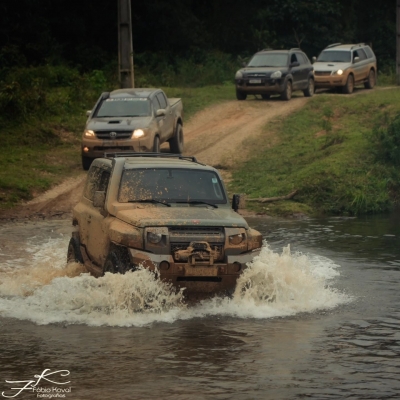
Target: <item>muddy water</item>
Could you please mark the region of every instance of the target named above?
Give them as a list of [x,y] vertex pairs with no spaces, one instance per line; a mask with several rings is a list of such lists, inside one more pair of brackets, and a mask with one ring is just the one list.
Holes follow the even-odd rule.
[[71,229],[69,221],[10,224],[0,226],[0,398],[10,396],[20,399],[38,398],[37,392],[16,389],[47,369],[53,371],[68,370],[68,378],[55,374],[59,384],[42,381],[36,385],[48,390],[70,388],[63,398],[76,399],[341,399],[400,399],[400,290],[400,222],[397,216],[359,219],[343,218],[295,221],[249,219],[250,224],[263,232],[265,241],[262,253],[243,276],[232,299],[216,298],[188,307],[180,294],[172,294],[168,285],[162,284],[145,270],[124,276],[110,275],[97,279],[92,278],[77,264],[65,266],[66,249]]

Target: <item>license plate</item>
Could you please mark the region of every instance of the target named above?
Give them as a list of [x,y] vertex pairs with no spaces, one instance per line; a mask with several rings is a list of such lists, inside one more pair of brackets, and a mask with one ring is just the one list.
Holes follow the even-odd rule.
[[197,267],[185,266],[185,276],[217,276],[218,274],[218,267]]
[[251,84],[261,84],[261,79],[250,79],[249,82]]

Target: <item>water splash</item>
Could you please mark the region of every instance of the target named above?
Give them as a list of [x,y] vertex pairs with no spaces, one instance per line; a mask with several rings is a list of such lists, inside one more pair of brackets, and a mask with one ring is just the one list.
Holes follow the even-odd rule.
[[[170,284],[159,281],[155,274],[145,269],[121,275],[108,273],[100,278],[95,278],[86,273],[81,265],[73,263],[65,266],[65,254],[60,255],[57,251],[50,252],[48,244],[44,257],[43,248],[38,249],[31,259],[32,265],[10,271],[0,272],[0,315],[10,317],[29,320],[39,324],[56,323],[119,326],[143,326],[158,322],[173,322],[177,320],[211,315],[230,316],[242,318],[264,318],[281,317],[303,312],[313,312],[324,309],[331,309],[352,299],[348,296],[329,286],[328,282],[339,276],[338,266],[328,259],[291,252],[288,245],[281,254],[273,252],[265,242],[262,250],[240,277],[232,298],[214,297],[189,307],[184,302],[183,292],[175,290]],[[56,240],[52,243],[58,249],[61,242]],[[67,241],[63,247],[67,249]]]

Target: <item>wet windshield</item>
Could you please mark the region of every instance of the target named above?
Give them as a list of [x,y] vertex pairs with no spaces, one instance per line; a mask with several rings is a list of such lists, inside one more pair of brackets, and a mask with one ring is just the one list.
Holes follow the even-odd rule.
[[145,98],[109,98],[104,101],[101,105],[96,114],[95,117],[124,117],[145,116],[149,116],[151,108],[149,100]]
[[123,172],[119,193],[119,202],[132,202],[151,199],[169,203],[179,202],[198,204],[194,202],[216,204],[226,204],[226,199],[221,182],[217,174],[212,171],[197,170],[189,169],[128,169]]
[[253,57],[248,64],[248,67],[286,67],[288,62],[288,56],[287,54],[275,53],[269,53],[267,54],[258,54],[253,56]]
[[351,52],[349,51],[330,50],[328,51],[323,51],[319,56],[317,60],[319,62],[351,62]]

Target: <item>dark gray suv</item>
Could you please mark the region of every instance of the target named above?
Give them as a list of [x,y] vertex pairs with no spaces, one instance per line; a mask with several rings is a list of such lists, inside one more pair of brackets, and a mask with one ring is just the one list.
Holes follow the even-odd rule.
[[283,100],[290,100],[292,96],[292,92],[298,90],[302,90],[305,96],[311,97],[314,93],[314,76],[313,67],[305,53],[298,48],[294,48],[289,50],[273,50],[267,49],[256,53],[245,67],[236,72],[235,78],[236,88],[236,96],[238,100],[245,100],[248,94],[261,95],[263,99],[269,99],[272,94],[279,94]]

